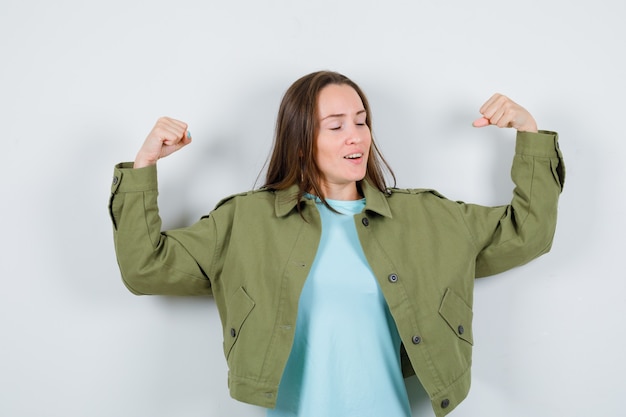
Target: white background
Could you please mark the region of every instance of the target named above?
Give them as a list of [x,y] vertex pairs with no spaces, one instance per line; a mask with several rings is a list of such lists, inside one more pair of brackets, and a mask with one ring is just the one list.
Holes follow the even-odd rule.
[[[0,416],[126,417],[263,416],[263,409],[236,402],[228,396],[219,322],[213,301],[207,298],[135,297],[123,287],[116,264],[107,207],[113,164],[131,160],[158,116],[167,115],[188,121],[195,141],[189,148],[159,163],[161,213],[167,228],[191,224],[226,195],[252,188],[270,150],[276,111],[283,92],[297,77],[319,69],[340,70],[361,85],[373,106],[375,137],[398,177],[398,187],[434,187],[450,198],[492,205],[507,203],[511,196],[509,173],[515,132],[494,128],[472,129],[480,105],[494,92],[505,93],[531,111],[542,129],[558,130],[568,169],[553,252],[528,265],[478,282],[475,294],[475,354],[472,391],[453,416],[624,416],[626,316],[624,189],[625,185],[623,124],[626,117],[625,3],[619,0],[505,2],[493,0],[423,2],[390,0],[312,1],[156,1],[2,0],[0,7],[0,156],[2,244],[0,267]],[[415,416],[432,416],[429,403],[414,379],[408,381]]]

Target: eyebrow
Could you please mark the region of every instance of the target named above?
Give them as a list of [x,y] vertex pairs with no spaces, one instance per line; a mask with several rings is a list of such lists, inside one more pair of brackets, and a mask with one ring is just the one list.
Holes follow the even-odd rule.
[[[330,118],[334,118],[345,117],[346,115],[345,113],[341,113],[339,114],[333,114],[326,116],[321,119],[321,121],[323,121]],[[364,109],[357,112],[356,115],[360,115],[361,114],[366,113],[366,110]]]

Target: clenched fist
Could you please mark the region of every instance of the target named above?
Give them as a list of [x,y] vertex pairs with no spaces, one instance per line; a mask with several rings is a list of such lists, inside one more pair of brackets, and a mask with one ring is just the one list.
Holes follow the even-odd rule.
[[490,125],[495,125],[502,128],[507,127],[514,128],[519,131],[537,132],[537,127],[536,122],[530,113],[525,109],[504,95],[498,94],[494,94],[490,99],[485,102],[479,111],[484,116],[472,122],[474,127],[482,127]]
[[163,117],[158,119],[155,125],[146,138],[142,146],[138,152],[134,162],[134,169],[156,164],[159,159],[167,156],[187,145],[191,142],[191,136],[186,123],[178,120],[166,117]]

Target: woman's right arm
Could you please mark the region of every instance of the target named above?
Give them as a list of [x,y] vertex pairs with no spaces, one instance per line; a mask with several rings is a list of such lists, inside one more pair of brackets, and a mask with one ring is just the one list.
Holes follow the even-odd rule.
[[209,255],[213,253],[215,241],[215,230],[212,218],[205,218],[190,227],[170,232],[162,232],[157,202],[158,191],[156,161],[180,149],[190,143],[191,139],[185,123],[167,118],[161,118],[149,134],[137,155],[135,162],[118,164],[115,168],[109,203],[109,209],[113,226],[116,255],[123,281],[130,291],[137,294],[198,295],[211,293],[211,286],[207,274]]

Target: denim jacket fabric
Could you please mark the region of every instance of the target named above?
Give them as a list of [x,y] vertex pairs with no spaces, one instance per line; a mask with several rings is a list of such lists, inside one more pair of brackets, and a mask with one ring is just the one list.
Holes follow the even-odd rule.
[[[361,245],[385,297],[402,339],[402,364],[405,375],[416,374],[430,397],[436,416],[443,416],[455,408],[469,392],[472,345],[472,313],[474,278],[495,274],[525,263],[549,251],[556,226],[558,199],[563,187],[565,171],[555,132],[542,131],[538,133],[518,132],[511,176],[516,185],[510,205],[488,207],[449,200],[430,189],[391,189],[384,194],[364,181],[360,185],[366,200],[366,208],[354,218]],[[134,294],[212,295],[215,299],[223,329],[223,350],[228,364],[230,393],[235,399],[266,407],[274,407],[279,382],[292,347],[300,293],[316,253],[321,231],[320,216],[312,200],[296,201],[297,188],[278,191],[260,189],[232,196],[221,201],[213,211],[190,227],[162,232],[157,203],[157,175],[155,166],[132,170],[132,164],[122,163],[115,167],[109,206],[119,267],[125,285]],[[366,334],[354,342],[354,348],[369,341]]]

